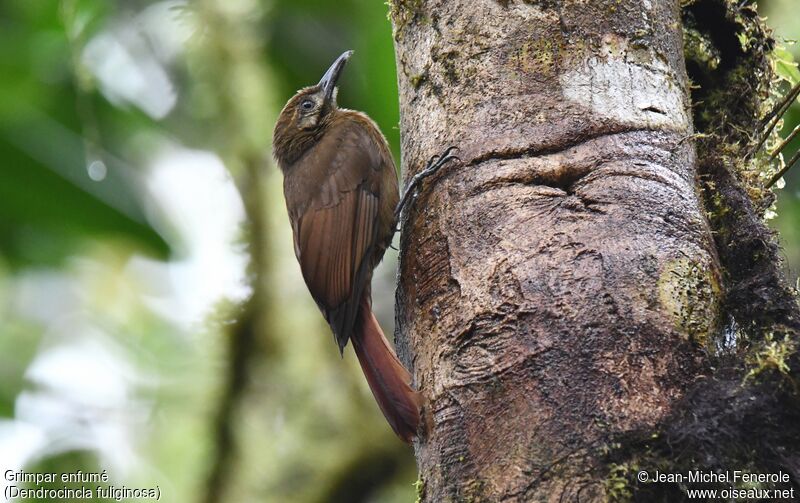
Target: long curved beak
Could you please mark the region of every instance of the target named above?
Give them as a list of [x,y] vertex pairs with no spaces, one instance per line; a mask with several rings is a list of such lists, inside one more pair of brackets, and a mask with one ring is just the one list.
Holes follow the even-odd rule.
[[332,98],[335,87],[344,66],[353,53],[355,51],[349,50],[340,55],[327,70],[318,84],[324,91],[324,97],[327,102]]

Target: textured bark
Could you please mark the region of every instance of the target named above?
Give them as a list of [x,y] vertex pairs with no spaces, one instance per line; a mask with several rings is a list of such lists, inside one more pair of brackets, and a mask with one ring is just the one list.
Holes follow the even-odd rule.
[[395,1],[392,6],[400,91],[403,168],[407,179],[447,145],[458,145],[461,164],[451,166],[429,183],[409,215],[402,234],[397,311],[398,342],[426,399],[424,416],[428,429],[416,446],[423,501],[468,501],[601,500],[607,496],[605,457],[618,437],[662,424],[695,379],[708,373],[705,348],[720,329],[720,270],[709,228],[698,199],[692,131],[678,2],[661,0],[526,1],[454,0],[450,1]]

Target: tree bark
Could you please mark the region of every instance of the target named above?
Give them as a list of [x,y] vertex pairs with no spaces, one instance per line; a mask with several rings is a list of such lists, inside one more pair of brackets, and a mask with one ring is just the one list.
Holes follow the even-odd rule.
[[426,186],[409,215],[402,234],[397,303],[397,341],[425,398],[426,431],[416,446],[422,501],[493,501],[603,500],[609,495],[607,456],[617,438],[634,431],[649,431],[665,421],[696,379],[710,373],[707,351],[721,329],[721,268],[698,194],[694,144],[678,2],[661,0],[525,1],[464,0],[394,1],[391,6],[399,78],[403,164],[406,179],[424,166],[427,158],[450,145],[458,146],[461,163],[448,167]]

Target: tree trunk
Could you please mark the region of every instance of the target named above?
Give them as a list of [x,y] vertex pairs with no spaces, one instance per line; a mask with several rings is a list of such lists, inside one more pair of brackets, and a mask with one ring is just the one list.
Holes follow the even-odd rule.
[[709,355],[722,330],[723,272],[699,193],[680,9],[677,0],[416,0],[391,3],[400,93],[403,167],[406,179],[422,168],[429,157],[454,144],[462,161],[431,179],[409,214],[402,233],[397,306],[397,345],[425,398],[426,431],[416,446],[422,501],[591,501],[631,495],[615,478],[629,480],[628,465],[617,475],[609,453],[619,448],[618,440],[636,432],[656,432],[680,410],[694,384],[710,374],[714,361]]

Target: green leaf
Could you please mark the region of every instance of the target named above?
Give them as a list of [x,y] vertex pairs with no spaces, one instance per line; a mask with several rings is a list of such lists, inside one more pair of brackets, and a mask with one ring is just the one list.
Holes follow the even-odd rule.
[[775,63],[775,68],[776,72],[780,78],[790,83],[790,85],[794,85],[800,82],[800,71],[797,62],[795,62],[793,55],[784,46],[778,45],[773,52],[773,56]]

